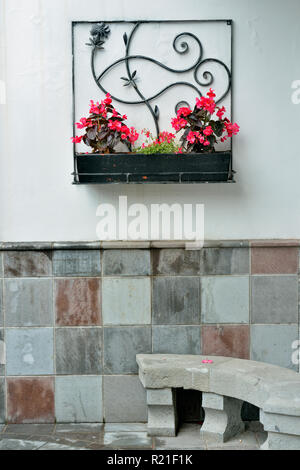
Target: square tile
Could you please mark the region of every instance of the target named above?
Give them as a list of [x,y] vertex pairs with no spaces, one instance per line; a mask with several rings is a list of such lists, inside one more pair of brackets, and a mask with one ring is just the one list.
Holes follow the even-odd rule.
[[58,328],[56,331],[56,373],[62,375],[87,375],[102,374],[102,328]]
[[201,277],[201,308],[203,323],[249,323],[249,276],[215,276],[213,277]]
[[34,375],[48,375],[54,373],[53,356],[53,328],[20,328],[16,329],[6,329],[6,343],[7,363],[6,367],[7,375],[14,376],[23,375],[27,376]]
[[197,277],[158,277],[153,279],[153,295],[152,320],[154,324],[162,324],[166,325],[173,324],[200,324],[200,279]]
[[201,331],[200,326],[192,325],[194,326],[153,326],[152,331],[153,353],[174,354],[201,354]]
[[289,368],[298,371],[299,365],[292,362],[292,355],[295,350],[292,347],[292,343],[296,340],[298,340],[298,325],[251,325],[251,358],[252,360],[265,362]]
[[53,270],[54,276],[61,277],[65,277],[69,276],[74,277],[88,276],[89,277],[100,276],[101,272],[100,255],[100,250],[58,250],[53,252]]
[[90,326],[101,325],[101,290],[100,292],[101,282],[99,279],[91,278],[81,278],[77,279],[55,279],[55,298],[56,324],[59,326]]
[[104,325],[115,324],[115,325],[138,324],[151,324],[151,281],[147,278],[128,278],[126,279],[103,279],[102,284],[103,294],[102,301],[103,321]]
[[234,357],[244,359],[249,359],[250,337],[250,327],[247,325],[211,325],[211,326],[202,326],[202,355],[215,355],[229,357]]
[[138,371],[136,360],[136,354],[143,353],[147,354],[152,352],[151,341],[151,327],[104,327],[104,374],[110,375],[117,374],[136,374]]
[[252,274],[296,274],[298,271],[298,247],[291,247],[285,246],[283,247],[252,247],[251,252],[251,270]]
[[252,276],[251,281],[252,301],[251,322],[263,324],[298,323],[298,280],[297,276]]
[[72,376],[68,377],[56,377],[55,398],[56,421],[62,423],[95,423],[103,421],[102,404],[102,377],[93,377]]
[[0,376],[5,375],[5,367],[6,357],[4,339],[4,329],[0,329]]
[[103,274],[109,276],[116,276],[137,275],[146,276],[151,274],[150,259],[150,250],[142,250],[134,249],[124,250],[118,249],[120,250],[105,250],[103,253]]
[[53,307],[53,294],[52,279],[7,279],[4,281],[5,291],[5,300],[6,326],[53,326],[54,322]]
[[104,445],[111,449],[131,450],[144,449],[152,450],[152,440],[151,436],[147,436],[147,432],[106,432],[104,435]]
[[52,253],[49,251],[9,251],[4,253],[4,277],[48,277],[52,275]]
[[40,378],[7,378],[7,418],[9,423],[53,423],[55,418],[54,407],[54,378]]
[[104,376],[104,399],[105,421],[107,423],[126,423],[147,422],[147,415],[146,392],[139,379],[137,376]]
[[174,249],[155,249],[152,251],[153,261],[153,274],[160,275],[198,275],[200,271],[200,251],[196,250]]
[[200,265],[201,273],[205,275],[217,275],[240,274],[249,274],[249,248],[244,247],[242,248],[204,248],[201,252]]
[[6,419],[5,406],[5,379],[1,377],[0,378],[0,423],[5,423]]

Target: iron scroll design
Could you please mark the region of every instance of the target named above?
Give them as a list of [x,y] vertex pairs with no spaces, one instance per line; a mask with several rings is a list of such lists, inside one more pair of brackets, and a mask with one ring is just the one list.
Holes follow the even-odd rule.
[[[152,105],[153,101],[172,88],[179,86],[186,86],[194,90],[199,97],[203,95],[198,87],[209,87],[213,85],[215,78],[211,71],[205,69],[202,73],[202,79],[199,79],[200,70],[205,65],[212,63],[219,64],[226,71],[228,82],[226,88],[222,95],[216,98],[216,104],[220,103],[228,94],[231,88],[232,81],[231,72],[225,63],[216,58],[207,58],[203,59],[203,54],[204,50],[201,42],[197,36],[190,32],[183,32],[175,36],[172,46],[176,53],[181,54],[188,54],[190,47],[186,40],[187,38],[192,39],[196,44],[199,50],[197,60],[189,67],[182,69],[178,69],[172,68],[153,58],[148,56],[131,54],[131,48],[135,33],[144,22],[140,20],[134,24],[131,34],[124,33],[123,38],[125,46],[125,54],[103,70],[98,76],[95,69],[95,62],[96,54],[104,48],[103,46],[105,42],[109,37],[111,33],[109,25],[102,22],[93,26],[90,32],[91,36],[87,45],[92,47],[91,58],[91,68],[94,80],[103,93],[106,94],[110,91],[103,87],[101,80],[113,67],[124,62],[126,67],[127,77],[120,77],[125,87],[132,86],[139,98],[134,101],[129,101],[111,94],[112,99],[120,103],[131,105],[138,105],[143,104],[147,107],[153,118],[157,135],[160,133],[159,122],[160,111],[158,105]],[[195,84],[187,81],[178,81],[171,83],[150,97],[145,97],[139,88],[137,82],[137,70],[132,71],[130,65],[132,59],[144,60],[152,63],[166,70],[175,74],[181,74],[193,71],[193,76]],[[185,101],[179,101],[175,107],[175,113],[180,106],[191,106]],[[231,20],[226,23],[231,25]]]

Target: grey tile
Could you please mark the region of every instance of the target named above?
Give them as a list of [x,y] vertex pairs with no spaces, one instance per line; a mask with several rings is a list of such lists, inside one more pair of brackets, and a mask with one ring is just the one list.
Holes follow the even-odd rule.
[[200,271],[200,251],[196,250],[174,249],[156,249],[152,251],[153,255],[153,274],[178,275],[198,275]]
[[192,325],[194,326],[153,326],[152,330],[153,342],[153,353],[174,354],[201,354],[201,330],[200,326]]
[[52,255],[51,251],[9,251],[4,253],[4,277],[48,277],[52,275]]
[[136,354],[141,353],[151,353],[151,327],[133,327],[104,327],[104,373],[109,375],[114,374],[135,374],[138,370],[136,360]]
[[101,272],[100,257],[100,250],[58,250],[53,252],[53,270],[54,276],[62,277],[71,276],[75,277],[86,276],[90,277],[95,276],[100,276]]
[[214,276],[210,277],[201,277],[201,308],[203,323],[249,323],[249,276]]
[[[44,445],[37,450],[46,451],[53,450],[60,451],[58,450],[65,451],[77,451],[88,450],[87,448],[83,446],[84,444],[88,445],[89,444],[85,443],[74,441],[73,445],[61,444],[53,442],[49,442]],[[77,444],[78,446],[75,445]]]
[[200,324],[200,279],[197,277],[159,277],[153,279],[153,303],[152,318],[154,324],[163,324],[167,325],[172,324]]
[[6,357],[5,353],[4,334],[4,329],[1,328],[0,331],[0,376],[5,375],[5,367]]
[[11,450],[35,450],[42,446],[46,444],[46,442],[40,441],[27,440],[17,439],[9,439],[5,438],[0,440],[0,451]]
[[200,266],[201,274],[208,275],[244,274],[249,274],[249,248],[205,248],[201,251]]
[[240,433],[226,442],[221,444],[216,443],[215,439],[212,437],[206,439],[207,450],[251,450],[258,449],[258,443],[256,439],[255,433],[250,431],[246,431],[241,433]]
[[0,378],[0,423],[5,423],[6,419],[5,406],[5,379],[1,377]]
[[252,276],[251,286],[252,292],[252,306],[251,319],[252,323],[265,323],[269,324],[274,323],[298,323],[298,281],[297,276],[289,275],[287,276]]
[[19,376],[46,375],[53,374],[54,370],[53,363],[53,328],[19,328],[17,329],[6,329],[6,336],[7,368],[7,375],[14,376]]
[[[128,423],[147,422],[146,392],[139,379],[138,376],[104,376],[104,401],[105,419],[106,423]],[[121,428],[115,429],[109,428],[106,424],[105,431],[116,432],[128,431],[128,429]],[[135,430],[131,429],[132,433]]]
[[73,376],[68,377],[56,377],[55,399],[56,421],[62,423],[97,423],[103,421],[102,402],[102,377],[98,376],[99,377]]
[[10,279],[5,281],[5,300],[6,326],[53,326],[54,322],[53,303],[53,291],[51,279]]
[[292,359],[292,354],[294,351],[291,344],[296,340],[298,340],[298,325],[251,325],[251,358],[252,360],[265,362],[289,368],[298,371],[298,364],[293,364]]
[[102,328],[58,328],[56,331],[56,373],[62,375],[85,375],[102,374]]
[[105,432],[146,432],[147,430],[147,423],[106,423],[105,426]]
[[92,433],[93,435],[102,432],[104,428],[103,424],[95,423],[66,423],[64,424],[57,424],[56,427],[55,432],[59,434],[60,433],[70,433],[68,434],[77,433]]
[[128,433],[124,432],[112,432],[108,433],[105,433],[104,438],[104,445],[111,448],[116,449],[152,449],[152,438],[148,436],[146,432],[135,432],[137,433],[131,432]]
[[117,325],[140,324],[151,324],[151,283],[150,278],[128,278],[126,279],[103,279],[102,284],[102,306],[103,324],[106,325],[113,324]]
[[198,450],[204,449],[200,439],[200,425],[195,423],[185,423],[179,427],[177,437],[157,437],[155,440],[155,447],[157,450],[178,449],[200,449]]
[[5,434],[13,434],[18,435],[16,434],[22,435],[24,434],[29,436],[33,434],[40,434],[45,435],[52,434],[54,430],[54,424],[8,424],[8,425],[5,431]]
[[1,434],[4,430],[6,426],[4,425],[6,424],[2,424],[1,426],[0,424],[0,432]]
[[0,252],[0,277],[3,277],[3,254],[4,253]]
[[103,275],[114,276],[139,275],[145,276],[151,274],[150,263],[150,250],[134,250],[105,250],[103,253]]

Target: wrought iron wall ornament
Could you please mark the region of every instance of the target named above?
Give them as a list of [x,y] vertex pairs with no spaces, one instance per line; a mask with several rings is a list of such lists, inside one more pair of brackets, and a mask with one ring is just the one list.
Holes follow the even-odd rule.
[[[222,95],[216,98],[216,102],[219,103],[227,96],[231,88],[231,72],[225,63],[216,58],[203,58],[204,49],[201,42],[197,36],[189,32],[183,32],[175,36],[172,46],[176,53],[181,54],[186,54],[190,51],[190,47],[184,38],[191,38],[197,45],[199,52],[197,59],[191,66],[183,69],[174,69],[149,56],[131,54],[130,51],[135,33],[146,22],[140,21],[135,23],[129,37],[126,32],[123,37],[125,48],[125,55],[107,67],[98,76],[95,69],[95,58],[97,53],[104,49],[103,45],[110,35],[110,29],[108,25],[104,23],[98,23],[92,27],[90,41],[87,45],[92,46],[91,59],[91,67],[94,80],[104,94],[110,92],[102,86],[101,80],[113,67],[124,62],[126,67],[127,77],[120,77],[125,87],[132,86],[139,98],[134,101],[129,101],[113,95],[112,98],[116,101],[124,104],[133,105],[138,105],[143,104],[147,107],[153,118],[157,134],[159,134],[159,121],[160,111],[157,105],[152,104],[154,100],[172,88],[178,86],[186,86],[194,90],[199,97],[203,96],[198,86],[205,87],[209,87],[213,85],[215,79],[212,73],[205,68],[202,74],[203,81],[198,77],[205,65],[213,63],[219,64],[225,70],[228,81],[225,91]],[[144,60],[152,63],[174,74],[181,74],[192,71],[195,84],[185,81],[179,81],[171,83],[153,95],[146,98],[140,90],[137,82],[138,74],[137,70],[131,71],[130,62],[133,59]],[[175,112],[181,105],[190,106],[186,101],[181,101],[175,105]],[[226,24],[232,24],[229,20]]]

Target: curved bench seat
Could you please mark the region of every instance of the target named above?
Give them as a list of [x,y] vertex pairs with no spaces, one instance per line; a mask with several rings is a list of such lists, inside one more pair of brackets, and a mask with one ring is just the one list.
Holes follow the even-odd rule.
[[[300,448],[300,374],[285,368],[261,362],[227,357],[165,354],[140,354],[136,356],[139,369],[139,377],[149,396],[148,407],[155,406],[154,400],[155,390],[165,389],[164,394],[177,388],[193,389],[203,392],[203,406],[205,410],[206,418],[201,432],[204,433],[207,428],[210,434],[214,434],[207,418],[209,414],[216,416],[218,409],[219,413],[219,420],[214,418],[215,425],[226,416],[227,424],[224,425],[226,429],[223,433],[217,432],[217,436],[224,440],[241,430],[242,424],[239,413],[242,402],[246,401],[259,407],[261,420],[269,434],[265,448],[282,448],[283,442],[291,448]],[[235,417],[231,432],[228,424],[231,418],[226,410],[227,408]],[[174,413],[174,423],[173,436],[176,431],[176,417]],[[172,404],[164,405],[175,408],[174,398]],[[273,444],[280,438],[282,444]],[[211,363],[201,362],[208,359],[214,362]],[[155,432],[155,426],[149,426],[151,434],[151,428]],[[149,413],[154,412],[154,407]],[[160,409],[160,413],[164,410]]]

